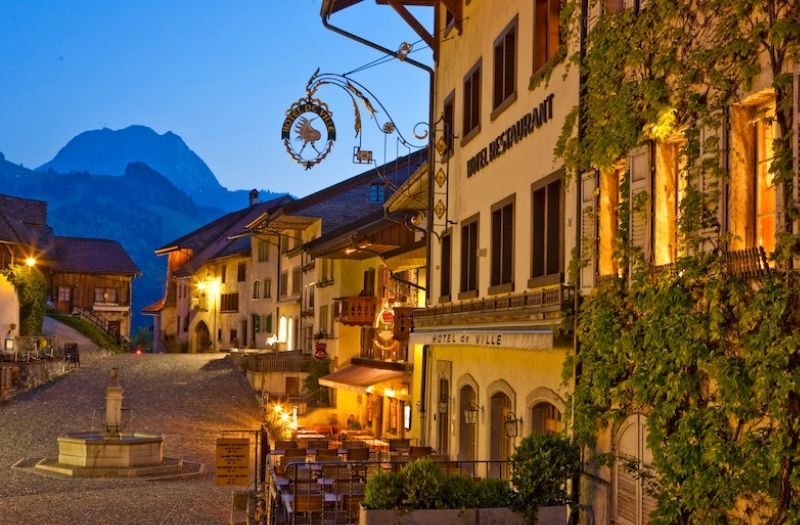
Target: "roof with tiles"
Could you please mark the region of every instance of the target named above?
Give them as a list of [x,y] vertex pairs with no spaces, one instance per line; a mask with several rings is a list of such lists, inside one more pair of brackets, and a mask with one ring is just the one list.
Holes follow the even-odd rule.
[[277,218],[289,216],[310,217],[322,219],[322,236],[382,210],[383,201],[370,203],[370,187],[375,184],[385,184],[385,199],[389,198],[426,160],[426,150],[423,149],[398,158],[392,161],[334,185],[287,204],[270,215],[260,217],[248,226],[254,229],[269,228],[271,223],[276,224]]
[[187,276],[192,274],[200,268],[204,263],[216,259],[250,252],[250,238],[235,237],[243,231],[244,226],[255,220],[258,216],[268,213],[292,200],[289,196],[283,196],[278,198],[230,213],[188,234],[158,250],[156,253],[166,253],[174,249],[187,248],[192,248],[195,255],[185,264],[174,272],[174,276]]
[[114,240],[73,237],[58,237],[54,237],[55,255],[54,271],[61,272],[91,273],[99,274],[139,275],[140,271],[134,262],[119,242]]
[[21,198],[8,195],[0,195],[0,242],[30,246],[39,251],[40,256],[52,257],[53,249],[53,231],[46,223],[47,204],[43,201]]

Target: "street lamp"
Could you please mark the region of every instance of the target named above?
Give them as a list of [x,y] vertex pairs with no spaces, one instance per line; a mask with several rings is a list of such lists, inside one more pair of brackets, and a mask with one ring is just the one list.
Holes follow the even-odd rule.
[[481,409],[478,405],[473,402],[469,404],[468,408],[464,409],[464,419],[465,423],[470,424],[476,424],[478,419],[478,414]]
[[25,260],[25,262],[26,266],[31,267],[35,266],[37,261],[35,257],[27,257]]
[[504,424],[505,431],[507,438],[516,438],[519,434],[519,427],[522,422],[522,419],[516,417],[516,415],[510,411],[506,413]]

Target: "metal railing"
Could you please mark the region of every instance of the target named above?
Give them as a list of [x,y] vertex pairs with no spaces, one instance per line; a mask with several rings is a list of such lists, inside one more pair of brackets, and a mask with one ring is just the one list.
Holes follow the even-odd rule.
[[130,345],[130,340],[126,337],[110,330],[108,322],[105,320],[88,311],[78,307],[73,307],[73,315],[81,318],[91,323],[111,337],[120,345],[125,349]]
[[[391,456],[387,453],[378,453],[381,458],[364,461],[290,461],[285,465],[277,465],[271,460],[269,466],[269,479],[266,484],[267,522],[272,525],[293,525],[311,517],[315,522],[341,525],[358,523],[358,508],[364,496],[364,486],[371,476],[380,471],[398,472],[412,460],[407,456]],[[508,479],[510,474],[510,460],[453,460],[432,456],[433,460],[438,463],[444,474],[463,476],[477,481],[484,478]],[[295,505],[307,496],[314,496],[320,504],[313,508]]]

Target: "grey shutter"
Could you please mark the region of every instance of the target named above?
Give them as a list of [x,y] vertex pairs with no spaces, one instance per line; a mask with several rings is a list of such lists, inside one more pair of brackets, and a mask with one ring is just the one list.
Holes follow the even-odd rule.
[[651,225],[652,204],[651,191],[652,183],[650,146],[646,145],[633,150],[629,158],[630,182],[630,197],[629,201],[630,221],[630,242],[632,247],[642,251],[645,262],[651,262]]
[[581,292],[587,293],[594,287],[597,270],[597,248],[598,234],[596,206],[597,172],[593,170],[582,174],[580,179],[581,189],[580,225],[581,233],[580,257],[582,261],[586,263],[580,270],[580,284]]

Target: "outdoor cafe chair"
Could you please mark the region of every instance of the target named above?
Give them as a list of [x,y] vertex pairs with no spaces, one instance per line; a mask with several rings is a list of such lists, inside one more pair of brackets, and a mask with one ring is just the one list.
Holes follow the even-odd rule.
[[294,440],[276,440],[274,449],[279,449],[284,450],[297,448],[297,442]]
[[370,458],[370,452],[368,448],[364,447],[354,448],[347,449],[347,461],[368,461]]
[[411,446],[409,452],[409,456],[411,459],[415,459],[427,457],[430,457],[432,453],[432,447],[428,446]]

